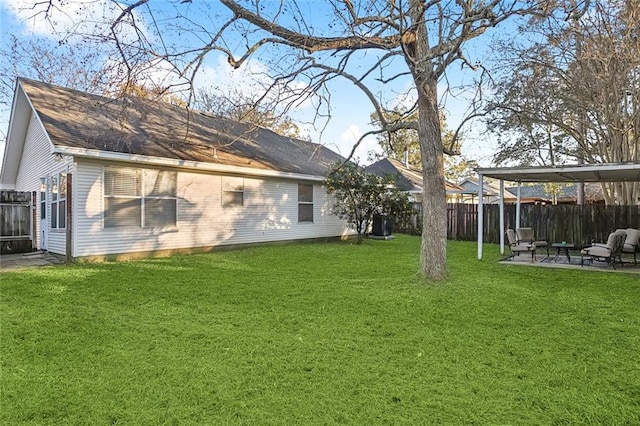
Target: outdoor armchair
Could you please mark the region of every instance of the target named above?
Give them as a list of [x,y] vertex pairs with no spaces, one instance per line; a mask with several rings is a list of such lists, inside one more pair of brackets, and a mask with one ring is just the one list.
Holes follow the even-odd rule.
[[592,260],[604,261],[610,264],[615,269],[616,258],[622,264],[621,256],[623,248],[627,235],[625,231],[618,230],[608,235],[607,244],[595,244],[589,247],[587,247],[581,250],[581,265],[583,265],[585,256],[588,256]]
[[534,244],[537,248],[544,247],[546,248],[547,256],[549,256],[549,246],[547,241],[541,240],[536,240],[534,233],[532,228],[519,228],[516,230],[517,236],[518,244]]
[[634,264],[637,264],[637,253],[640,252],[640,229],[628,228],[624,230],[617,230],[626,232],[626,239],[623,246],[622,253],[629,253],[633,254],[634,260]]
[[532,262],[533,262],[535,255],[536,245],[532,243],[523,243],[519,242],[517,238],[516,233],[513,229],[506,229],[506,235],[509,243],[510,253],[509,259],[513,259],[514,256],[518,255],[522,252],[531,252]]
[[[616,232],[622,232],[626,233],[626,238],[622,249],[622,253],[628,253],[633,254],[634,258],[634,264],[637,264],[637,252],[640,251],[640,230],[632,228],[628,228],[626,229],[616,229],[615,233]],[[603,244],[595,243],[595,246],[605,247],[607,245]]]

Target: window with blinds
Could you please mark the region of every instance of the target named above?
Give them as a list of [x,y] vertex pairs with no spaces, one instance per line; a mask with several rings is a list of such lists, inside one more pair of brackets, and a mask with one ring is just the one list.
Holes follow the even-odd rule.
[[313,214],[313,184],[298,184],[298,222],[313,222],[314,219]]
[[244,206],[244,178],[238,177],[222,177],[222,205],[226,207],[227,206]]
[[175,226],[177,217],[177,172],[172,171],[128,168],[104,168],[104,227],[139,227],[146,228]]
[[177,217],[177,172],[157,170],[144,170],[143,178],[144,180],[144,195],[143,202],[144,210],[143,221],[144,227],[154,227],[175,226]]

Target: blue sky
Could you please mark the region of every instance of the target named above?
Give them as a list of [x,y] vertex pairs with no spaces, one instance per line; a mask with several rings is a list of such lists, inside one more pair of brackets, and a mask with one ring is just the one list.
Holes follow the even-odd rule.
[[[90,33],[105,31],[105,22],[117,15],[118,11],[110,0],[65,0],[64,13],[53,9],[51,20],[46,22],[41,15],[34,16],[36,0],[0,0],[0,23],[2,30],[2,43],[5,47],[10,33],[25,40],[31,37],[45,37],[55,41],[60,34],[72,29],[77,32]],[[337,81],[331,85],[332,112],[330,120],[315,127],[307,124],[302,126],[313,141],[322,143],[343,155],[347,155],[356,140],[371,127],[369,123],[373,108],[359,90],[355,89],[350,82]],[[250,91],[254,87],[251,80],[257,72],[263,71],[270,66],[261,60],[259,55],[239,69],[234,71],[226,62],[226,57],[218,54],[213,54],[207,57],[202,73],[195,82],[202,87],[213,85],[220,87],[245,87]],[[494,148],[491,142],[472,127],[467,129],[463,147],[463,155],[487,165]],[[173,7],[183,7],[182,11],[190,11],[203,27],[212,26],[210,16],[227,11],[215,2],[199,2],[200,6],[206,10],[196,12],[187,9],[191,5],[159,0],[152,3],[161,6],[170,17]],[[449,96],[443,103],[448,119],[449,127],[453,128],[460,122],[467,108],[465,99],[455,99]],[[398,80],[395,84],[384,87],[384,96],[391,101],[402,102],[400,94],[410,87],[410,81]],[[307,123],[313,115],[314,108],[312,100],[303,103],[290,113],[295,118]],[[356,156],[364,163],[367,159],[367,153],[372,150],[379,150],[377,141],[372,137],[368,137],[356,152]],[[314,16],[318,27],[328,23],[316,1],[302,1],[301,5],[317,12]],[[460,66],[455,64],[450,68],[449,79],[455,83],[473,78],[471,74],[459,72]],[[166,79],[166,68],[161,65],[147,77],[152,80]],[[6,109],[0,116],[0,132],[5,136],[9,118]],[[478,42],[467,51],[472,55],[485,51],[482,42]],[[184,34],[181,39],[171,38],[164,42],[179,44],[188,40]],[[141,16],[141,27],[146,28],[150,23]],[[369,59],[363,55],[360,59],[364,67]],[[149,28],[148,37],[153,38],[153,31]],[[67,42],[74,43],[79,40],[71,38]],[[243,47],[230,45],[231,50]],[[480,59],[471,57],[472,61]]]

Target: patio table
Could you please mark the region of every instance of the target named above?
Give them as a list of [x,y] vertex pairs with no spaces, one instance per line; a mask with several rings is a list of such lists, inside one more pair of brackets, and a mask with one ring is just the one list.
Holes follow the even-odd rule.
[[556,250],[556,255],[554,258],[554,262],[557,261],[558,257],[562,254],[566,255],[567,261],[569,264],[570,262],[570,255],[569,250],[574,248],[576,246],[572,243],[560,242],[558,243],[554,243],[550,246],[557,249]]

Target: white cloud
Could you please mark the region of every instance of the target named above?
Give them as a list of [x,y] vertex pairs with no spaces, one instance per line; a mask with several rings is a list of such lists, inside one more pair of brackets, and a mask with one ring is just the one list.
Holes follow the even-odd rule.
[[[117,2],[106,0],[68,0],[63,2],[55,1],[51,2],[30,0],[0,0],[0,7],[13,14],[16,19],[23,23],[25,31],[28,35],[63,38],[72,41],[79,41],[84,37],[110,34],[110,26],[126,6]],[[118,29],[118,35],[125,43],[138,39],[134,29],[127,20]],[[134,12],[137,29],[143,33],[145,37],[149,38],[149,32],[144,24],[144,20],[138,13]]]

